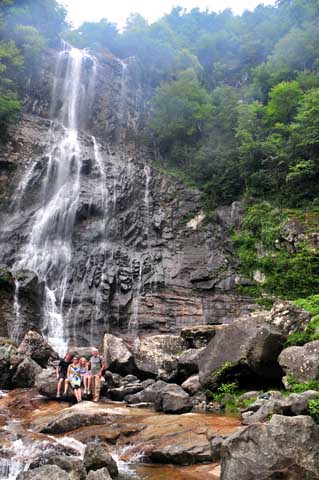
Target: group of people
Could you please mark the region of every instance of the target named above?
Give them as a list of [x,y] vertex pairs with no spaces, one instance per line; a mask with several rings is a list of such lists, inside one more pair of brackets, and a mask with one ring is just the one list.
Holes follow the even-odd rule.
[[66,396],[70,384],[78,403],[82,401],[82,386],[84,395],[90,395],[92,390],[93,401],[98,403],[100,395],[101,378],[104,370],[105,370],[105,363],[100,355],[97,348],[91,348],[92,355],[88,361],[86,357],[79,358],[77,355],[72,356],[68,351],[56,369],[56,373],[58,381],[56,398],[61,398],[61,389],[64,382],[64,390],[63,395]]

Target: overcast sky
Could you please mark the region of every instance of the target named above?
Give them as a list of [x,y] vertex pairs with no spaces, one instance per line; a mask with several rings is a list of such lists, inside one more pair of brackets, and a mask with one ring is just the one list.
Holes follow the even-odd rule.
[[150,21],[154,21],[165,13],[169,12],[173,7],[178,5],[187,9],[198,7],[203,10],[207,9],[218,12],[226,8],[231,8],[236,13],[241,13],[246,9],[253,10],[259,3],[270,4],[275,4],[275,0],[177,0],[60,0],[67,7],[69,14],[69,19],[76,28],[85,21],[98,21],[102,18],[106,18],[110,21],[116,23],[119,27],[123,27],[126,19],[130,13],[138,12]]

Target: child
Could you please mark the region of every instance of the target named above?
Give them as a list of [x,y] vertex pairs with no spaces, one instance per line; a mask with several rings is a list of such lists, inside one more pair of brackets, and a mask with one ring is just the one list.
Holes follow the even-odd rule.
[[90,394],[91,375],[88,371],[88,362],[86,358],[84,357],[83,356],[80,360],[79,364],[80,366],[80,373],[82,381],[84,388],[84,394]]
[[79,361],[77,356],[74,356],[71,363],[68,368],[68,372],[67,373],[70,384],[74,392],[77,402],[81,402],[82,401],[81,394],[81,381],[80,370]]

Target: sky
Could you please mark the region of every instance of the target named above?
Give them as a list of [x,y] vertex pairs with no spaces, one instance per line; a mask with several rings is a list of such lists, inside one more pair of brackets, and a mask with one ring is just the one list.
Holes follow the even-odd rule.
[[246,9],[252,10],[260,3],[275,5],[275,0],[61,0],[61,3],[65,5],[69,13],[69,19],[75,28],[79,26],[85,21],[92,22],[98,21],[102,18],[106,18],[110,21],[115,23],[121,28],[125,25],[125,21],[130,13],[139,13],[143,16],[150,22],[154,21],[166,13],[170,12],[173,7],[178,5],[187,9],[198,8],[202,10],[208,9],[217,12],[230,7],[234,13],[239,14]]

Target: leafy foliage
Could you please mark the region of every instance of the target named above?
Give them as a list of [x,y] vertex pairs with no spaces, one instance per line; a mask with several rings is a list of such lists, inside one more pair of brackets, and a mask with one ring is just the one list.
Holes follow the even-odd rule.
[[219,402],[223,401],[225,397],[234,395],[238,393],[238,390],[239,386],[237,381],[233,381],[235,382],[223,383],[219,386],[215,392],[211,392],[210,396],[214,401]]
[[311,380],[303,383],[297,383],[293,376],[292,377],[291,375],[287,377],[287,381],[292,392],[293,393],[302,393],[308,390],[315,390],[319,391],[319,381],[315,380]]
[[66,12],[55,0],[19,0],[13,1],[7,0],[1,2],[0,7],[0,125],[0,140],[5,141],[7,137],[7,130],[10,124],[15,122],[21,109],[21,99],[24,93],[24,89],[29,80],[36,72],[40,62],[42,52],[47,45],[55,46],[59,40],[58,34],[66,27],[64,19]]
[[318,425],[319,423],[319,396],[318,398],[311,400],[308,403],[308,409],[311,416]]
[[[312,295],[314,304],[319,287],[318,277],[319,273],[319,252],[306,243],[299,243],[295,252],[287,251],[285,243],[281,237],[281,229],[288,219],[298,215],[300,210],[292,210],[274,207],[269,202],[262,202],[248,207],[239,230],[233,233],[232,240],[234,248],[240,260],[240,269],[243,275],[253,279],[257,270],[263,275],[264,279],[261,283],[249,288],[248,293],[255,293],[256,298],[263,298],[263,295],[272,295],[293,300]],[[311,208],[304,215],[308,222],[305,226],[305,231],[311,230]],[[295,341],[302,342],[303,340],[296,337]],[[309,305],[312,300],[308,299]]]

